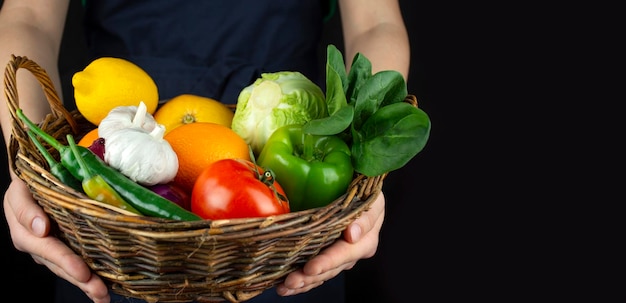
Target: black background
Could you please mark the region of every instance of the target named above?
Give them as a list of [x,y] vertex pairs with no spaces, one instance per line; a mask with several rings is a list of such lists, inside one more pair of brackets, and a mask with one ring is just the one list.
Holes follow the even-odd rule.
[[[624,227],[619,221],[604,219],[613,209],[602,204],[602,213],[588,206],[605,201],[601,192],[593,192],[579,180],[590,178],[579,171],[583,163],[570,149],[562,150],[555,145],[579,145],[580,140],[558,119],[566,108],[575,108],[566,92],[580,88],[561,87],[559,71],[569,73],[581,65],[568,52],[556,47],[568,33],[568,26],[554,16],[564,14],[562,8],[505,6],[483,3],[453,3],[437,1],[400,0],[411,43],[411,63],[408,90],[419,98],[419,106],[430,116],[432,124],[431,136],[424,150],[404,167],[391,173],[385,181],[386,216],[377,253],[373,258],[360,261],[348,274],[348,297],[350,302],[624,302],[624,266],[620,235]],[[8,280],[2,283],[3,289],[14,290],[28,284],[41,290],[29,293],[24,302],[50,302],[53,294],[52,274],[25,254],[14,250],[5,227],[2,233],[2,267]],[[65,92],[70,91],[69,78],[86,64],[80,42],[80,1],[72,1],[60,67]],[[327,26],[325,43],[342,44],[336,16]],[[7,173],[4,165],[2,188],[7,186]],[[569,104],[554,110],[555,104]],[[582,134],[581,128],[575,128],[574,134]]]
[[[468,110],[481,102],[481,88],[471,86],[484,72],[466,69],[475,58],[471,57],[478,42],[471,29],[463,26],[457,18],[463,14],[464,7],[450,9],[446,6],[411,0],[400,1],[411,42],[411,65],[408,84],[408,91],[418,97],[420,106],[430,117],[432,124],[431,136],[425,149],[403,168],[390,174],[386,180],[384,190],[387,200],[386,217],[377,254],[373,258],[359,262],[355,268],[348,272],[348,296],[350,302],[451,302],[455,300],[484,299],[484,295],[473,297],[485,291],[476,280],[480,279],[474,270],[481,268],[493,271],[493,266],[478,265],[490,261],[478,253],[487,240],[484,234],[475,234],[482,218],[480,200],[487,200],[493,184],[477,182],[479,173],[474,162],[479,160],[471,156],[479,148],[475,121]],[[16,289],[22,285],[36,284],[40,291],[29,293],[30,303],[51,301],[53,290],[52,275],[46,268],[35,264],[29,256],[13,249],[6,229],[2,232],[3,268],[10,268],[11,278],[2,286],[8,289]],[[79,1],[71,1],[60,66],[64,92],[72,91],[69,81],[73,73],[81,69],[86,62],[81,43]],[[342,46],[338,19],[336,15],[327,26],[323,53],[327,42]],[[495,255],[499,252],[488,252]]]

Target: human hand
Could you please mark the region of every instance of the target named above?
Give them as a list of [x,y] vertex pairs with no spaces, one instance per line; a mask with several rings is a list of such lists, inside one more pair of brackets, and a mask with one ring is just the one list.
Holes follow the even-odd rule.
[[343,233],[343,238],[339,239],[332,245],[323,250],[316,256],[307,262],[304,267],[289,274],[283,283],[277,286],[277,293],[282,296],[288,296],[303,293],[321,285],[326,281],[336,276],[342,271],[351,269],[359,260],[370,258],[376,253],[379,240],[379,234],[384,220],[385,208],[385,199],[382,191],[368,211],[364,212],[362,216],[349,225]]
[[20,251],[30,254],[36,263],[46,266],[55,274],[80,288],[95,303],[110,303],[110,298],[106,285],[98,276],[93,273],[84,261],[59,239],[49,234],[50,228],[50,222],[48,216],[34,200],[25,183],[16,178],[9,186],[4,196],[4,211],[14,246]]

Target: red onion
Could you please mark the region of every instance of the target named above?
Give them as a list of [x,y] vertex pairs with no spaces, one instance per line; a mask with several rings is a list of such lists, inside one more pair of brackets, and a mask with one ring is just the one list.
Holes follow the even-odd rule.
[[100,137],[100,138],[95,139],[92,143],[88,148],[90,150],[99,157],[103,160],[104,160],[105,145],[105,139]]
[[168,183],[166,184],[159,184],[148,186],[149,189],[163,197],[177,204],[187,210],[190,210],[190,195],[181,188],[173,183]]

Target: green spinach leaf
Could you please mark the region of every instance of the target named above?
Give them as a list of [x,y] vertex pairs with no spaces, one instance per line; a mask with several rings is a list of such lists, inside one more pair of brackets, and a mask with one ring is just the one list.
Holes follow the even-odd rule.
[[364,122],[367,119],[382,106],[403,101],[408,94],[405,82],[403,77],[398,71],[386,70],[377,73],[365,80],[358,91],[355,104],[355,112],[353,124],[356,129],[359,129]]
[[431,127],[429,117],[423,110],[403,101],[408,94],[407,87],[402,74],[396,71],[387,70],[372,74],[372,64],[363,54],[356,54],[347,73],[342,53],[332,44],[327,47],[326,82],[326,101],[329,117],[309,121],[303,127],[303,132],[318,135],[338,135],[351,146],[353,164],[356,171],[367,176],[380,175],[402,167],[412,158],[423,149],[429,137]]
[[354,111],[354,106],[348,105],[343,107],[336,111],[333,115],[318,119],[312,120],[308,122],[304,125],[302,129],[304,133],[316,135],[334,135],[339,134],[343,132],[349,128],[353,119]]
[[360,88],[372,75],[372,66],[370,61],[366,57],[359,53],[357,53],[354,58],[352,62],[350,71],[347,79],[346,98],[349,104],[355,104],[357,97],[357,92],[359,92]]
[[355,170],[367,176],[376,176],[402,167],[418,153],[423,149],[429,137],[431,125],[428,115],[422,110],[404,102],[387,105],[378,110],[365,122],[360,130],[353,130],[353,140],[352,144],[353,162]]

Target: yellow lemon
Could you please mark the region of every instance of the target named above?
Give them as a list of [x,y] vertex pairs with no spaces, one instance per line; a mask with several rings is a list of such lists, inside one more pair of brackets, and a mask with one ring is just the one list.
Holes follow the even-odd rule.
[[219,124],[230,128],[234,113],[232,109],[217,100],[201,96],[190,94],[182,94],[171,99],[157,109],[154,115],[156,122],[165,126],[166,130],[165,134],[182,125],[198,122],[209,122]]
[[120,106],[138,106],[142,100],[147,107],[147,111],[151,114],[155,112],[158,105],[158,91],[155,81],[142,68],[127,60],[113,57],[102,57],[92,61],[81,71],[75,73],[72,78],[72,82],[77,109],[83,116],[87,120],[95,125],[99,125],[100,121],[114,108]]

